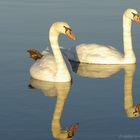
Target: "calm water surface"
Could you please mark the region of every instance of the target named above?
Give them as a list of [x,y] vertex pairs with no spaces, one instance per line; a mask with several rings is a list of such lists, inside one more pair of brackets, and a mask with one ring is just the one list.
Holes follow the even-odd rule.
[[[56,21],[66,21],[72,26],[74,34],[77,36],[78,40],[77,42],[72,41],[65,36],[61,36],[60,41],[61,46],[72,47],[82,43],[89,43],[93,42],[97,43],[113,45],[120,51],[123,51],[122,38],[122,12],[128,7],[136,8],[140,11],[140,0],[103,0],[33,0],[0,0],[0,62],[1,66],[0,71],[0,92],[0,139],[5,140],[39,140],[65,139],[67,134],[65,130],[73,123],[79,122],[79,127],[73,139],[78,140],[97,140],[104,139],[108,140],[127,139],[140,139],[140,118],[138,113],[133,114],[134,106],[140,102],[140,32],[140,26],[133,24],[132,32],[133,36],[133,45],[137,59],[137,65],[123,66],[115,66],[109,67],[103,66],[99,67],[95,65],[81,65],[74,64],[73,81],[72,83],[59,84],[45,83],[30,79],[29,68],[33,61],[29,59],[26,51],[30,48],[35,48],[41,51],[42,50],[49,46],[48,31],[51,24]],[[27,86],[30,84],[36,89],[31,89]]]

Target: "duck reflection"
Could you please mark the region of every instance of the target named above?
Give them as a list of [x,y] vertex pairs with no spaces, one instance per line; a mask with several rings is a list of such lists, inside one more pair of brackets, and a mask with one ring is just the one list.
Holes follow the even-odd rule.
[[123,69],[124,71],[124,108],[128,117],[138,117],[139,115],[138,111],[136,111],[136,106],[133,105],[132,87],[133,85],[133,77],[135,72],[136,66],[135,64],[123,65],[101,65],[87,64],[71,62],[73,70],[76,73],[80,76],[84,77],[93,78],[105,78],[110,77],[117,73],[118,72]]
[[71,139],[74,135],[78,126],[78,124],[76,123],[72,124],[67,130],[62,130],[60,122],[61,117],[65,102],[69,93],[71,86],[71,82],[61,83],[54,82],[56,83],[50,82],[46,82],[33,79],[31,79],[30,83],[30,87],[34,88],[39,89],[43,92],[44,96],[48,96],[53,97],[51,96],[56,96],[57,98],[53,115],[52,122],[52,128],[51,126],[53,137],[56,139],[63,140],[67,140]]

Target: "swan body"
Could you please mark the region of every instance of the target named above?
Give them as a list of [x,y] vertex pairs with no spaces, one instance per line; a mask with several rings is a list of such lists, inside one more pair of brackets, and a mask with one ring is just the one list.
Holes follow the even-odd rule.
[[97,44],[82,44],[78,46],[77,45],[76,50],[78,58],[79,61],[80,59],[80,62],[88,63],[103,64],[117,64],[121,61],[123,60],[123,54],[119,53],[116,49],[110,46],[106,46]]
[[52,54],[51,52],[47,50],[42,52],[43,57],[42,58],[37,60],[31,67],[30,69],[30,73],[32,77],[33,78],[38,80],[54,82],[66,82],[71,81],[71,76],[66,64],[66,61],[65,61],[63,56],[60,50],[58,42],[58,38],[60,33],[67,35],[69,37],[74,40],[76,39],[74,35],[73,36],[72,31],[69,25],[65,22],[57,22],[53,24],[52,25],[50,29],[49,36],[50,42],[52,49]]
[[68,51],[66,53],[70,60],[72,60],[78,62],[88,63],[99,64],[129,64],[136,63],[136,59],[132,46],[131,28],[132,20],[135,21],[140,24],[140,19],[138,13],[135,9],[128,9],[124,12],[123,17],[123,36],[124,50],[124,54],[123,54],[119,52],[114,48],[110,46],[106,46],[98,44],[84,44],[78,45],[74,51],[69,54]]

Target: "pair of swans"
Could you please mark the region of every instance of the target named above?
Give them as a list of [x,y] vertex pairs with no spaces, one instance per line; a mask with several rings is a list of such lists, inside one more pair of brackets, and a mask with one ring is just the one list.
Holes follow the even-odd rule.
[[[138,13],[135,9],[128,9],[124,12],[123,17],[123,35],[124,51],[124,55],[120,53],[114,48],[109,46],[105,46],[96,44],[82,44],[76,47],[75,51],[73,52],[67,52],[66,50],[65,54],[69,59],[78,62],[88,63],[97,64],[131,64],[136,63],[136,58],[132,47],[131,28],[132,21],[134,21],[140,24],[140,19]],[[31,66],[30,71],[31,76],[36,79],[45,81],[58,82],[66,82],[71,81],[71,77],[70,72],[68,68],[69,62],[65,59],[64,61],[64,56],[63,56],[59,47],[58,40],[59,34],[61,33],[66,35],[71,38],[71,39],[76,40],[75,36],[72,34],[72,30],[69,25],[65,22],[56,22],[51,26],[49,34],[50,43],[51,45],[53,54],[47,51],[42,52],[43,56],[40,60],[38,60]]]

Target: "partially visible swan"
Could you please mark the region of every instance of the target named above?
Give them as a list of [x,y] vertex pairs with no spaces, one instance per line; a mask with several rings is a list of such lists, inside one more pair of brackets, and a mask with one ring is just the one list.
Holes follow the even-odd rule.
[[52,25],[49,32],[49,38],[52,49],[53,54],[47,51],[44,51],[43,56],[42,58],[38,60],[31,66],[30,71],[31,76],[35,79],[41,80],[43,81],[60,82],[66,82],[71,81],[71,78],[70,73],[68,69],[64,59],[60,50],[58,42],[58,38],[60,33],[64,34],[71,38],[71,39],[76,40],[75,36],[72,34],[72,30],[69,25],[65,22],[57,22],[53,24]]
[[140,19],[138,13],[135,9],[128,9],[124,12],[123,17],[123,38],[124,50],[124,54],[123,54],[119,52],[114,48],[110,46],[106,46],[98,44],[82,44],[76,47],[76,49],[72,52],[67,51],[65,52],[70,60],[72,60],[78,62],[88,63],[99,64],[129,64],[136,63],[136,59],[132,46],[131,29],[131,22],[134,21],[140,24]]

